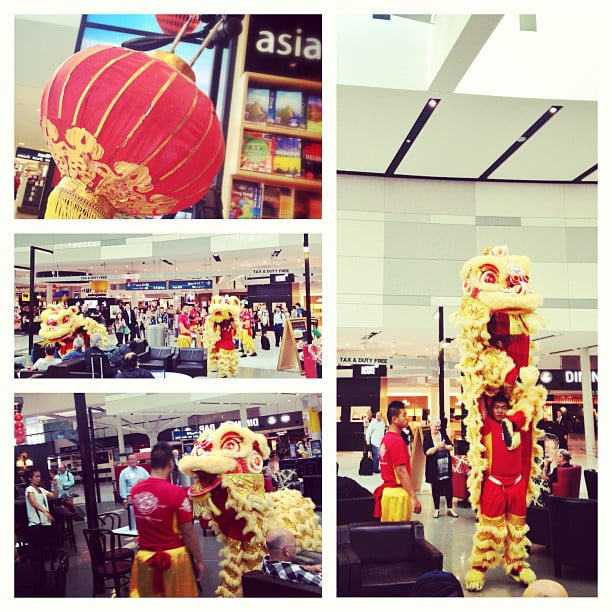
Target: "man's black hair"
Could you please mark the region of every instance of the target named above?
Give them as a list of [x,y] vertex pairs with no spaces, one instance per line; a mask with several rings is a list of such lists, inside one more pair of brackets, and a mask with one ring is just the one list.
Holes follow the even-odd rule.
[[172,448],[167,442],[158,442],[153,447],[151,451],[150,462],[151,460],[151,469],[165,469],[169,463],[173,461]]
[[510,407],[510,403],[507,397],[503,391],[500,391],[492,398],[491,403],[491,407],[497,402],[503,402],[507,404],[509,408]]
[[138,355],[134,352],[128,352],[124,357],[124,362],[125,368],[132,369],[137,367],[138,363]]
[[395,400],[390,403],[387,410],[387,420],[390,425],[394,416],[398,416],[401,410],[405,409],[405,405],[400,400]]

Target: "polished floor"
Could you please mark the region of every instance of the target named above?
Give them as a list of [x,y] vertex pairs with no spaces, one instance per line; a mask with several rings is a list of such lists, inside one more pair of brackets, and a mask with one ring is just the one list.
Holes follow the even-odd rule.
[[[243,358],[239,358],[238,367],[236,378],[292,378],[301,377],[300,373],[296,369],[292,370],[277,370],[278,359],[279,355],[279,348],[274,346],[274,333],[268,333],[268,337],[271,342],[270,350],[267,351],[261,350],[261,336],[259,335],[254,340],[257,352],[257,356],[248,356]],[[14,353],[15,357],[20,357],[26,355],[28,346],[28,336],[17,332],[14,337]],[[169,337],[169,346],[175,346],[176,344],[174,337]],[[41,340],[40,336],[34,336],[34,342],[38,342]],[[116,341],[113,335],[111,338],[111,345],[114,345]],[[214,378],[217,374],[211,373],[208,378]]]
[[[462,581],[464,574],[469,568],[469,558],[475,525],[475,513],[470,507],[456,504],[455,509],[460,517],[454,518],[446,516],[445,500],[441,502],[440,518],[434,519],[432,515],[434,507],[429,485],[425,482],[422,489],[418,495],[423,508],[422,514],[413,516],[413,520],[419,520],[423,523],[426,538],[444,554],[443,569],[453,573]],[[579,576],[571,567],[564,567],[563,579],[555,579],[551,552],[545,547],[533,544],[529,561],[538,578],[555,580],[562,583],[571,597],[597,597],[597,582],[588,576]],[[487,582],[484,590],[478,594],[465,591],[465,597],[518,597],[522,595],[523,588],[506,577],[502,568],[498,567],[487,572]],[[357,452],[338,452],[339,475],[353,478],[372,492],[380,483],[380,475],[362,476],[358,474],[359,462],[362,455]],[[584,469],[597,468],[596,458],[586,456],[584,440],[582,436],[570,436],[569,445],[573,464],[581,465]],[[587,497],[583,478],[580,497]]]

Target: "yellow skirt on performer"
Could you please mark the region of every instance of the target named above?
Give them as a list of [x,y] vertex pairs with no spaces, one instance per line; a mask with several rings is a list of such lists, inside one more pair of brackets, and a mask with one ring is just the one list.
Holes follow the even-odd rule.
[[130,578],[130,597],[198,597],[198,590],[190,555],[184,546],[164,551],[171,557],[171,563],[169,568],[163,572],[164,593],[155,593],[153,583],[153,568],[147,565],[146,561],[153,556],[156,552],[145,550],[139,550],[134,558]]
[[190,348],[191,346],[191,336],[189,335],[182,335],[182,334],[178,336],[177,341],[177,347],[180,348]]
[[400,487],[395,488],[391,487],[383,489],[381,501],[381,522],[394,522],[407,521],[411,520],[412,512],[412,500],[404,489]]

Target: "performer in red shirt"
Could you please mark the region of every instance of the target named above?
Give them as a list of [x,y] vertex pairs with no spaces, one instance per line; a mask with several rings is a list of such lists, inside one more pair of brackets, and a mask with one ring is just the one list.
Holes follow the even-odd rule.
[[241,331],[240,336],[242,351],[241,357],[246,357],[250,352],[250,356],[255,356],[257,355],[252,333],[253,327],[253,315],[248,307],[243,307],[240,313],[240,318],[242,330]]
[[383,522],[411,521],[412,513],[420,514],[421,508],[411,477],[410,458],[406,444],[401,435],[401,430],[409,425],[404,404],[399,401],[394,401],[389,404],[387,412],[387,420],[390,428],[383,438],[380,447],[379,465],[383,482],[373,493],[375,500],[374,517],[380,517]]
[[203,576],[204,568],[199,542],[193,526],[193,511],[186,490],[169,482],[168,478],[174,467],[171,445],[160,441],[153,448],[151,454],[151,477],[135,485],[131,491],[137,529],[139,549],[133,562],[130,580],[130,597],[198,597],[194,564],[198,579]]
[[184,304],[181,309],[181,312],[177,319],[177,324],[179,332],[177,343],[178,348],[191,348],[191,340],[190,323],[188,313],[191,306]]
[[[523,412],[517,412],[508,417],[509,403],[502,391],[492,398],[480,398],[483,423],[481,430],[481,438],[485,449],[484,454],[488,465],[482,484],[478,525],[471,557],[473,566],[466,578],[468,589],[479,591],[484,583],[484,573],[502,561],[508,575],[520,583],[530,582],[530,567],[526,560],[527,554],[524,537],[528,529],[526,525],[526,495],[530,477],[531,449],[531,431],[522,431],[526,419]],[[505,426],[509,421],[520,440],[519,444],[509,446]],[[490,402],[488,412],[485,404],[486,400]],[[502,548],[504,556],[500,559]]]

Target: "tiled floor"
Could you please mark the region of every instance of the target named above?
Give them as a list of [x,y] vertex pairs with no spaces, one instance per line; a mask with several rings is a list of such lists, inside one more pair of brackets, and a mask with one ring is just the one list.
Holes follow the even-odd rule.
[[[455,506],[459,519],[446,516],[445,502],[441,501],[441,516],[437,519],[432,518],[433,502],[428,484],[425,482],[419,496],[423,509],[421,514],[412,516],[414,520],[419,520],[423,523],[426,538],[444,554],[444,570],[454,573],[462,581],[464,574],[469,568],[469,558],[475,525],[475,513],[470,507]],[[554,575],[553,564],[550,552],[545,546],[533,545],[529,561],[538,577],[559,581],[563,584],[571,597],[597,597],[597,585],[595,580],[589,577],[579,577],[572,568],[564,568],[564,578],[557,580]],[[499,567],[488,572],[485,589],[480,593],[465,592],[466,597],[520,597],[524,589],[506,577],[503,568]],[[380,483],[380,475],[360,476],[358,470],[361,453],[351,452],[338,452],[339,476],[349,476],[371,491]],[[583,436],[573,436],[569,442],[569,449],[573,457],[572,462],[585,468],[597,468],[596,459],[586,457]],[[580,497],[586,497],[586,490],[582,490]]]

